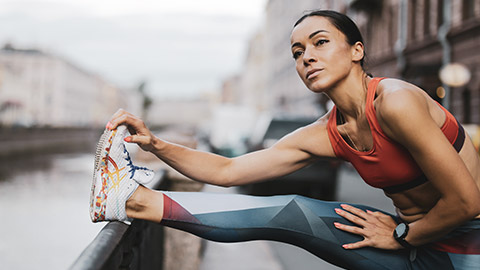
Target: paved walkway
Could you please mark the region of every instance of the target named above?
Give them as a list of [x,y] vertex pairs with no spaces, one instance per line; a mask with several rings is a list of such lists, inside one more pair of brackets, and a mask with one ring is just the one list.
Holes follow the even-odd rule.
[[251,241],[253,242],[237,243],[223,243],[207,242],[204,258],[200,267],[200,270],[223,270],[227,269],[232,270],[282,270],[284,269],[273,252],[271,246],[265,241]]

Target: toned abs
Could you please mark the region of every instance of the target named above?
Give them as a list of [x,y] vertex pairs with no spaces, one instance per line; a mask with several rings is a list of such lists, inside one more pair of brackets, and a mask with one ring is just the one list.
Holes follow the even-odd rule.
[[[394,205],[395,205],[398,216],[403,220],[410,223],[422,218],[424,216],[434,207],[440,198],[441,195],[438,190],[434,187],[432,183],[428,182],[414,188],[401,192],[393,194],[384,193],[392,200]],[[480,161],[479,156],[469,136],[466,136],[464,145],[459,154],[475,181],[478,188],[480,188]],[[424,91],[417,89],[424,95],[429,107],[431,115],[439,127],[441,127],[445,121],[445,114],[434,101],[430,99]],[[380,84],[377,90],[378,100],[381,100],[381,96],[384,90],[384,89]],[[397,87],[410,87],[412,86],[401,82]],[[480,215],[476,217],[480,219]]]

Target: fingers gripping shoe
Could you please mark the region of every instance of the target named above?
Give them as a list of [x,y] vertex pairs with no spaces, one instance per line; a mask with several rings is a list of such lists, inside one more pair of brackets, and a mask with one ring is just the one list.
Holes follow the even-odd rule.
[[154,175],[153,171],[146,168],[133,165],[129,153],[126,148],[123,140],[128,134],[127,128],[123,125],[114,130],[105,130],[101,137],[97,147],[90,201],[90,215],[93,222],[117,220],[124,221],[128,219],[125,209],[125,204],[140,184],[144,184],[152,180]]

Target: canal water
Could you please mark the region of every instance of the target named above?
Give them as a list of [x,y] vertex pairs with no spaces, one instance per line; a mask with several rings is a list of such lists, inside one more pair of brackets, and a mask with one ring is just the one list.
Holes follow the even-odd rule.
[[0,169],[0,259],[1,269],[67,269],[99,232],[106,223],[94,224],[90,222],[89,213],[89,201],[91,180],[93,169],[93,153],[77,153],[75,154],[59,154],[30,157],[19,157],[9,161],[1,160]]

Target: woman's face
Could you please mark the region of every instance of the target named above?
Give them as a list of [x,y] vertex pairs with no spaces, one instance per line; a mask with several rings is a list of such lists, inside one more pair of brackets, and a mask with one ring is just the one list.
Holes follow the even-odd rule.
[[325,18],[320,16],[312,16],[305,19],[293,29],[291,37],[291,48],[292,54],[295,60],[297,72],[307,87],[314,92],[322,92],[335,86],[339,81],[348,76],[354,64],[354,47],[347,43],[345,35],[341,32]]

